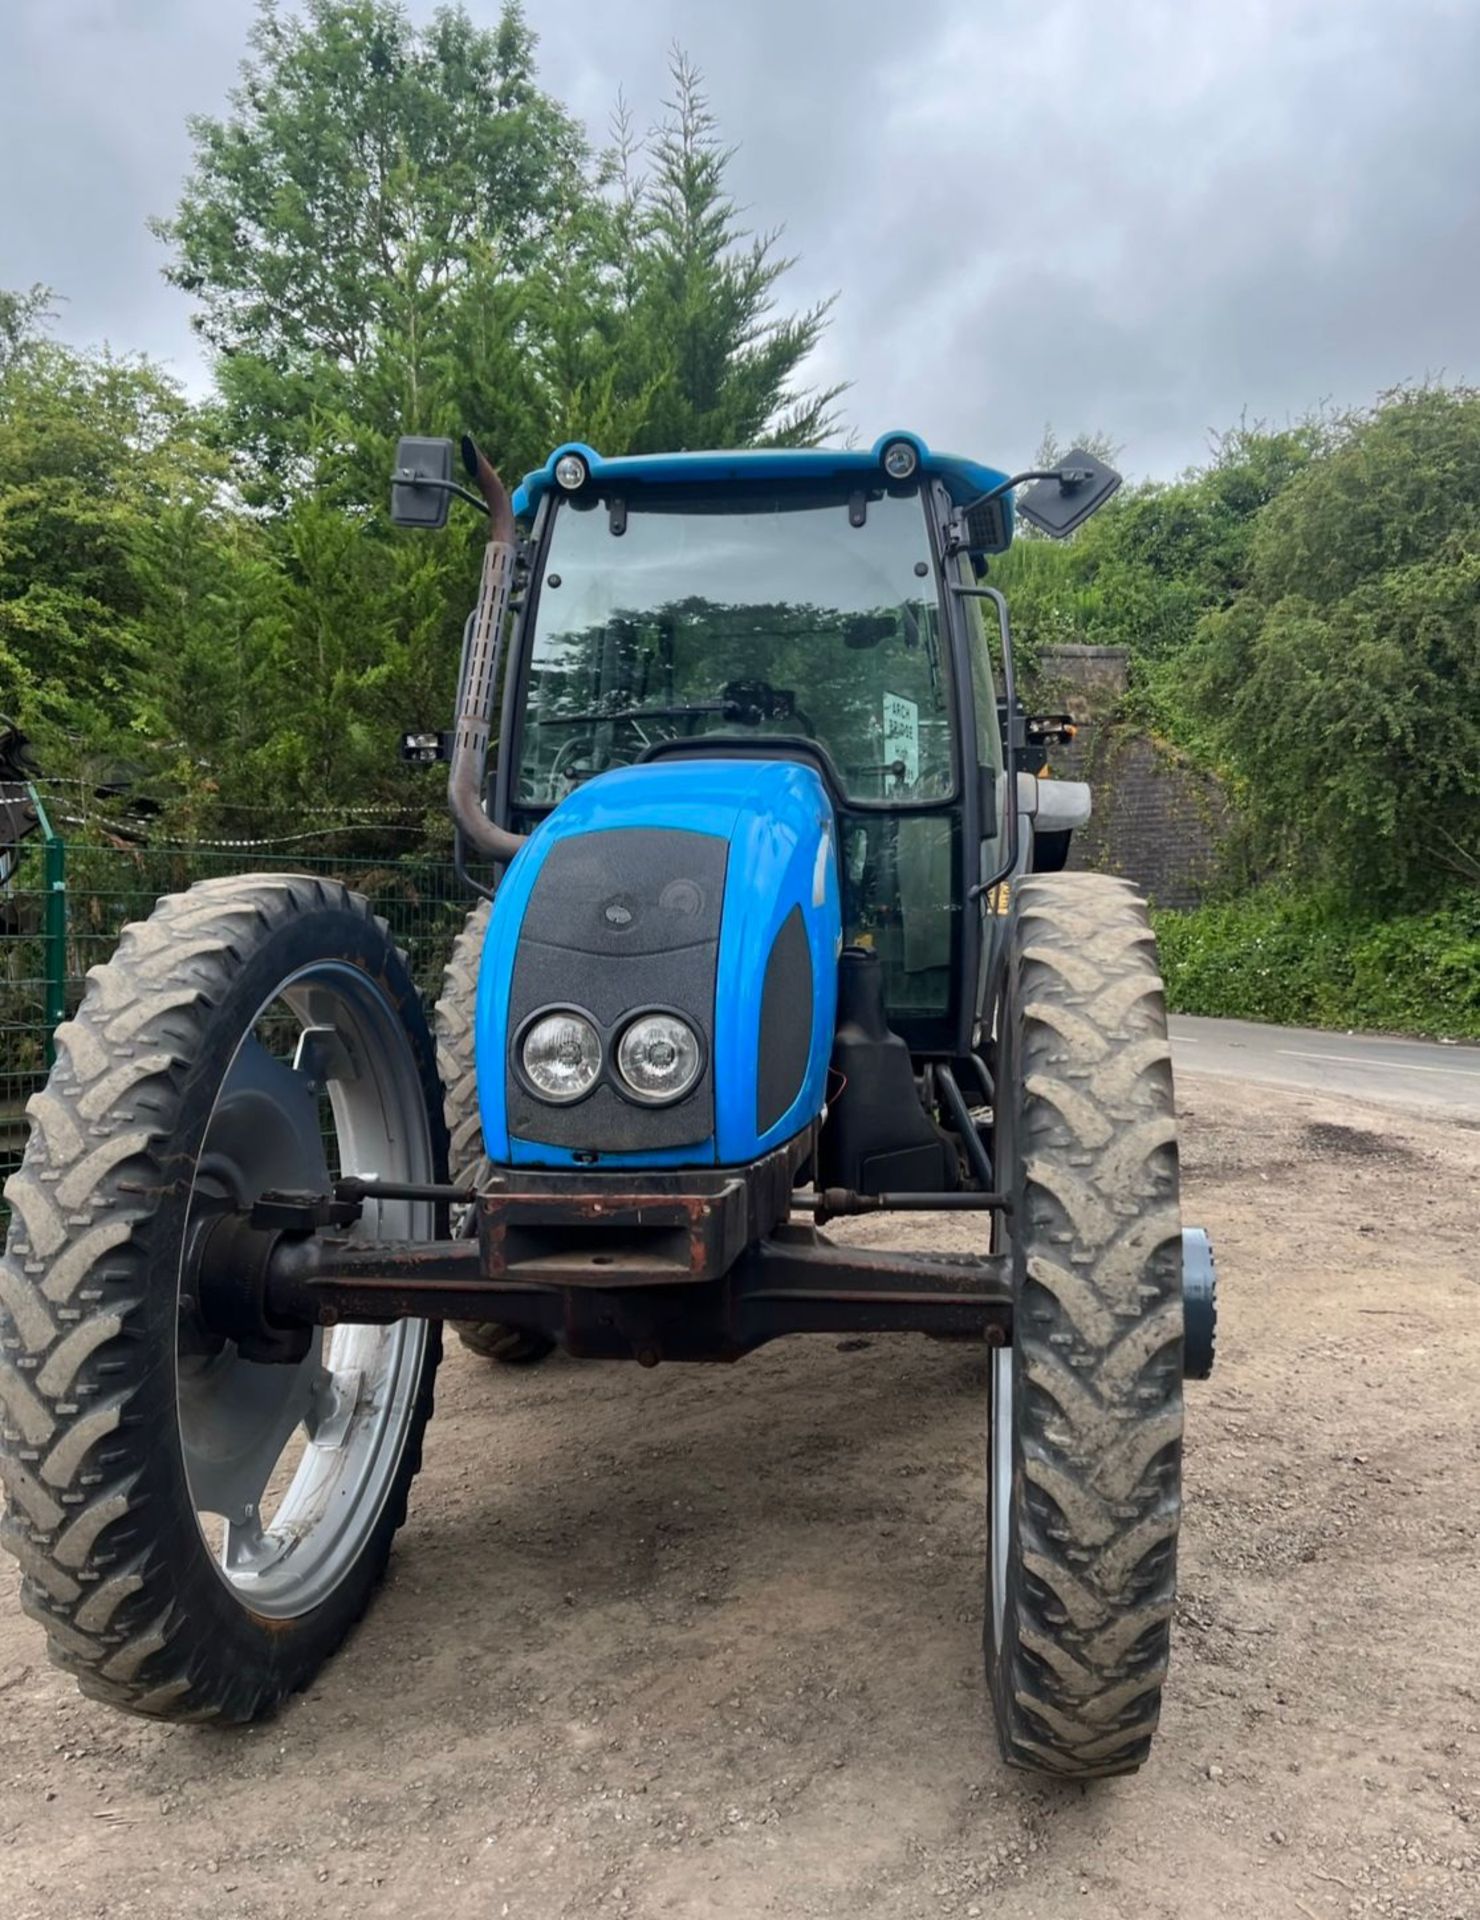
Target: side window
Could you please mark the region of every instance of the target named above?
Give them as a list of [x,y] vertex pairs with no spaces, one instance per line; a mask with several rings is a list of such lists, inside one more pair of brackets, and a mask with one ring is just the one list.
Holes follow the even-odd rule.
[[952,998],[952,963],[959,937],[960,889],[955,878],[960,857],[959,814],[955,809],[929,813],[844,813],[839,820],[843,873],[844,939],[876,951],[883,965],[886,1007],[892,1021],[936,1020],[948,1013]]

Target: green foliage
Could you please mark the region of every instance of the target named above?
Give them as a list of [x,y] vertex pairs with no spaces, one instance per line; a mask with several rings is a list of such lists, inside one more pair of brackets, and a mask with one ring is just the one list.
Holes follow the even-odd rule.
[[427,710],[441,722],[449,706],[450,619],[439,559],[390,542],[366,540],[362,526],[334,506],[307,496],[269,526],[234,515],[210,521],[188,509],[161,518],[140,547],[138,562],[151,619],[151,738],[171,746],[166,783],[176,830],[249,832],[274,819],[284,826],[326,806],[396,806],[419,790],[395,758],[395,735]]
[[201,447],[200,423],[174,384],[145,362],[72,351],[33,332],[16,331],[0,365],[0,709],[10,714],[47,749],[65,751],[68,738],[83,740],[104,759],[126,749],[137,715],[137,675],[150,650],[144,595],[134,564],[137,543],[159,519],[198,499],[212,468]]
[[814,394],[795,379],[826,325],[826,305],[789,318],[773,313],[777,284],[792,262],[742,228],[724,184],[731,151],[720,145],[696,69],[675,52],[671,110],[644,152],[621,115],[615,152],[593,161],[572,118],[535,83],[533,36],[512,2],[492,29],[475,28],[462,8],[442,8],[423,29],[391,0],[311,0],[300,17],[263,0],[229,117],[191,121],[196,160],[174,218],[155,224],[173,251],[168,277],[198,300],[197,326],[216,351],[225,433],[257,497],[280,505],[303,488],[305,456],[338,445],[345,499],[379,497],[385,474],[369,462],[396,433],[474,430],[504,471],[525,472],[563,438],[583,437],[607,451],[818,439],[828,428],[834,390]]
[[168,276],[198,301],[196,325],[215,350],[231,445],[286,483],[319,418],[341,418],[383,429],[429,427],[439,410],[466,398],[457,351],[496,317],[504,322],[495,374],[469,419],[500,450],[523,458],[535,440],[508,432],[505,405],[518,414],[522,303],[507,298],[540,263],[568,210],[586,196],[584,144],[570,116],[534,83],[534,39],[512,4],[492,30],[477,29],[460,8],[441,8],[423,30],[390,0],[310,0],[303,14],[282,15],[273,0],[263,0],[229,118],[192,120],[196,163],[173,219],[156,224],[174,252]]
[[[993,565],[994,578],[1013,601],[1015,629],[1034,658],[1046,647],[1071,642],[1124,647],[1134,656],[1143,695],[1158,689],[1165,663],[1189,647],[1204,613],[1233,603],[1247,582],[1251,542],[1260,513],[1322,449],[1328,432],[1324,423],[1313,419],[1296,428],[1275,432],[1245,425],[1218,440],[1209,467],[1169,484],[1151,482],[1125,489],[1069,542],[1023,541]],[[1050,431],[1040,452],[1057,455],[1059,447]],[[1166,719],[1173,735],[1184,735],[1174,710]],[[1091,449],[1110,451],[1102,436],[1090,436]]]
[[1268,888],[1234,901],[1183,913],[1162,912],[1155,919],[1170,1007],[1184,1013],[1331,1028],[1365,1028],[1480,1040],[1480,893],[1459,893],[1428,913],[1380,917],[1327,896]]
[[1224,775],[1241,812],[1235,852],[1253,873],[1283,873],[1350,898],[1416,907],[1456,876],[1480,882],[1480,395],[1467,389],[1420,388],[1384,395],[1370,412],[1312,419],[1283,433],[1245,427],[1221,440],[1206,471],[1127,491],[1067,545],[1023,544],[998,565],[1031,666],[1045,647],[1073,640],[1124,647],[1131,657],[1132,693],[1120,718],[1154,729]]
[[1420,903],[1452,872],[1480,881],[1480,390],[1424,388],[1387,395],[1371,412],[1345,420],[1326,454],[1293,479],[1255,523],[1245,588],[1236,601],[1206,616],[1180,673],[1180,690],[1222,764],[1236,777],[1245,807],[1271,861],[1350,897]]
[[623,213],[638,242],[616,357],[635,370],[636,385],[652,396],[632,452],[768,444],[812,445],[835,426],[830,407],[842,389],[798,390],[793,376],[821,338],[831,301],[785,320],[772,318],[776,284],[794,262],[775,253],[776,234],[755,236],[740,229],[736,210],[725,190],[725,173],[733,151],[720,145],[699,74],[680,51],[672,59],[673,99],[651,145],[651,177],[637,184]]
[[37,283],[24,292],[0,289],[0,376],[7,374],[24,358],[32,354],[44,336],[45,323],[54,317],[51,289]]

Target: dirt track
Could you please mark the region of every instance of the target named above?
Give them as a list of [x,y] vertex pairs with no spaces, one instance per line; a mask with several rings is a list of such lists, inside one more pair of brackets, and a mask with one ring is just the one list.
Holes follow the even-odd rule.
[[0,1566],[0,1914],[7,1920],[192,1914],[426,1916],[1011,1916],[1178,1920],[1223,1916],[1475,1920],[1480,1908],[1480,1128],[1306,1096],[1186,1079],[1185,1212],[1215,1233],[1225,1306],[1215,1380],[1189,1389],[1188,1510],[1172,1682],[1154,1762],[1135,1780],[1057,1792],[1003,1771],[994,1757],[979,1678],[984,1372],[981,1353],[917,1340],[783,1344],[733,1370],[552,1365],[522,1376],[449,1357],[423,1478],[384,1593],[357,1637],[309,1695],[268,1728],[233,1736],[126,1721],[84,1701],[45,1663],[40,1632],[17,1612],[13,1563]]

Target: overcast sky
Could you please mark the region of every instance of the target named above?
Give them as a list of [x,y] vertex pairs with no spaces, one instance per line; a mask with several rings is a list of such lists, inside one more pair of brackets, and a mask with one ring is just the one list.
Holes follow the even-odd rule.
[[[1209,431],[1248,415],[1279,423],[1317,402],[1356,403],[1403,379],[1480,376],[1480,0],[894,0],[532,0],[543,79],[601,138],[619,84],[644,122],[660,111],[668,45],[678,38],[702,68],[725,135],[740,144],[732,183],[757,227],[782,224],[799,264],[785,285],[794,305],[836,291],[841,297],[816,376],[851,379],[846,421],[866,441],[887,427],[913,427],[934,444],[1006,465],[1031,457],[1044,424],[1101,429],[1122,445],[1128,471],[1166,475],[1202,455]],[[170,211],[190,156],[184,116],[221,111],[243,49],[252,0],[0,0],[0,287],[46,281],[67,297],[63,333],[155,354],[197,385],[205,379],[183,297],[165,285],[146,217]],[[466,0],[475,18],[492,21],[498,0]]]

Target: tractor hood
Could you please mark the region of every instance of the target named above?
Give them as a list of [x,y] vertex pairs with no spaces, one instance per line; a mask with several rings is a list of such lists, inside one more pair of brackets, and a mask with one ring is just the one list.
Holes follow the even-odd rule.
[[[809,1127],[821,1111],[834,1024],[840,918],[834,822],[827,792],[811,767],[784,761],[709,758],[610,771],[578,788],[543,821],[507,870],[494,902],[479,979],[476,1026],[479,1091],[486,1150],[494,1165],[695,1167],[747,1163]],[[658,1010],[678,1015],[699,1036],[704,1066],[689,1092],[667,1105],[633,1099],[616,1064],[619,1041],[633,1017]],[[532,1024],[551,1010],[578,1013],[595,1029],[601,1045],[601,1072],[584,1097],[558,1103],[541,1098],[520,1068],[520,1046]]]

